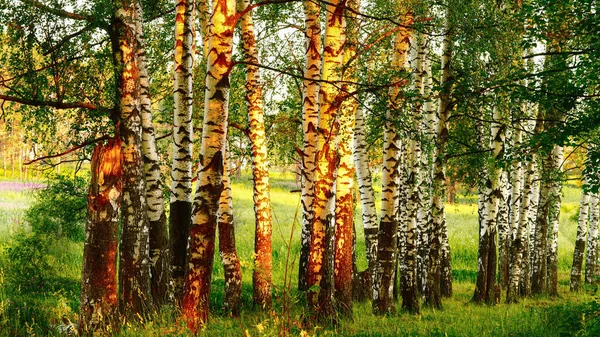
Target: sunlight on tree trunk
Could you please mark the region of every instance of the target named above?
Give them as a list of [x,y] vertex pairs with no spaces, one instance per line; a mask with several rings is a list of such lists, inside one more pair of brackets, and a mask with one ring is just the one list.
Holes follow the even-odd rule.
[[332,228],[333,206],[335,199],[334,187],[335,171],[338,160],[335,148],[335,137],[337,130],[335,120],[343,99],[343,95],[334,83],[341,78],[341,66],[343,62],[343,50],[345,39],[345,23],[344,12],[345,0],[335,0],[327,5],[327,25],[325,33],[322,78],[323,82],[320,89],[320,105],[317,155],[316,160],[314,214],[307,277],[307,300],[309,307],[319,319],[327,320],[333,315],[332,296],[333,286],[327,276],[327,264],[333,253],[327,249],[332,238],[325,233]]
[[214,0],[209,36],[209,50],[207,64],[205,113],[203,126],[196,194],[193,207],[192,226],[190,230],[188,254],[188,265],[182,307],[182,314],[190,330],[194,332],[207,323],[209,311],[209,299],[215,244],[215,235],[217,220],[218,203],[223,187],[223,158],[228,112],[229,74],[232,64],[232,48],[236,9],[236,0]]
[[138,49],[136,35],[137,17],[135,3],[123,2],[117,2],[118,7],[115,11],[117,22],[117,29],[119,49],[115,56],[119,73],[117,84],[117,89],[119,100],[118,104],[122,123],[120,127],[122,142],[123,164],[123,186],[122,231],[120,249],[119,279],[120,305],[122,312],[127,315],[143,314],[152,307],[150,284],[149,233],[148,208],[146,194],[146,186],[142,156],[142,129],[140,112],[140,72],[136,53]]
[[118,303],[117,284],[117,267],[119,206],[122,194],[122,163],[121,142],[119,138],[112,139],[104,146],[100,143],[94,150],[91,162],[91,177],[89,193],[87,199],[88,204],[87,209],[86,234],[83,256],[81,300],[79,329],[81,334],[93,334],[98,331],[109,334],[117,329],[117,307]]
[[186,264],[186,252],[189,230],[191,223],[192,199],[192,168],[193,126],[192,121],[193,99],[193,75],[192,71],[194,64],[194,32],[195,8],[193,0],[179,0],[176,4],[174,63],[174,84],[173,97],[174,101],[171,179],[170,210],[170,226],[171,240],[170,244],[172,253],[171,265],[175,299],[179,304],[183,295]]
[[320,20],[320,5],[310,0],[304,0],[306,43],[304,78],[302,84],[302,114],[303,132],[302,171],[302,225],[301,244],[298,279],[298,288],[302,291],[308,290],[307,283],[307,275],[312,226],[314,219],[314,204],[315,192],[314,188],[316,164],[317,139],[318,135],[317,130],[319,123],[319,94],[322,62],[321,55],[322,46]]

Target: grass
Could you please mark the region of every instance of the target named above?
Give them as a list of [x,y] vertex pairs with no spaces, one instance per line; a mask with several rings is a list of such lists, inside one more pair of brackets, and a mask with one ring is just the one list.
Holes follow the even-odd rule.
[[[561,223],[559,237],[559,287],[561,298],[553,299],[544,297],[525,299],[516,305],[501,304],[490,306],[469,304],[476,276],[477,246],[477,212],[476,199],[472,196],[458,196],[457,203],[447,207],[447,221],[452,254],[455,297],[444,301],[444,311],[425,308],[419,316],[402,313],[393,316],[377,317],[372,315],[370,303],[355,303],[354,318],[329,327],[303,327],[303,295],[295,290],[298,270],[301,209],[299,205],[300,193],[293,192],[297,187],[291,174],[271,172],[271,194],[273,213],[273,259],[274,307],[272,311],[264,312],[252,308],[252,264],[254,229],[252,182],[247,176],[233,181],[234,213],[238,253],[241,257],[243,277],[243,313],[241,318],[234,319],[224,316],[221,310],[224,283],[222,266],[217,253],[213,275],[211,305],[213,309],[208,327],[201,332],[201,336],[265,336],[280,335],[285,329],[290,335],[311,336],[415,336],[419,335],[440,336],[552,336],[593,335],[595,320],[582,320],[599,312],[593,290],[576,294],[568,293],[568,282],[575,235],[580,191],[576,186],[565,186],[561,211]],[[55,335],[55,326],[63,316],[76,320],[78,307],[82,244],[61,240],[50,245],[46,261],[51,265],[52,273],[43,287],[34,291],[23,291],[8,278],[6,254],[17,232],[27,231],[27,225],[23,221],[23,213],[31,201],[31,194],[26,192],[0,192],[0,242],[0,336],[23,335]],[[166,308],[148,321],[126,323],[118,336],[186,336],[177,325],[177,313],[171,308]],[[364,241],[360,219],[360,203],[355,210],[359,270],[365,268]],[[282,310],[283,299],[293,302],[291,310]],[[291,281],[290,291],[284,281],[286,270]]]

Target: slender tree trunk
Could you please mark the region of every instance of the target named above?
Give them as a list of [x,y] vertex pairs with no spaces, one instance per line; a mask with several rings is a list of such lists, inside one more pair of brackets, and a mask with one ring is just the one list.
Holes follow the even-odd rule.
[[196,194],[193,207],[187,259],[188,266],[182,305],[182,315],[193,333],[208,321],[210,288],[215,244],[215,235],[217,220],[218,203],[223,187],[223,158],[228,112],[229,75],[232,65],[232,49],[236,10],[236,0],[215,0],[213,4],[213,13],[209,30],[209,48],[207,64],[205,111],[203,126]]
[[[400,135],[394,124],[393,116],[397,115],[401,108],[402,85],[398,84],[390,90],[389,106],[384,127],[384,138],[382,184],[382,198],[381,213],[377,249],[377,266],[375,270],[373,302],[373,312],[380,315],[395,312],[393,293],[394,281],[397,254],[397,247],[398,223],[397,210],[399,206],[399,173],[398,169],[404,150]],[[415,267],[414,232],[411,237],[406,236],[406,250],[413,249],[411,262],[403,258],[401,269],[405,271],[402,275],[403,308],[418,311],[418,299],[416,291]],[[412,13],[396,2],[403,25],[398,31],[395,39],[393,60],[390,66],[394,69],[400,71],[406,69],[411,33],[407,27],[412,24]],[[395,78],[396,82],[401,79]]]
[[[262,87],[258,66],[254,66],[259,63],[251,9],[241,19],[242,40],[246,64],[246,100],[248,104],[249,124],[249,137],[251,142],[252,168],[254,183],[253,199],[256,222],[253,283],[254,304],[259,307],[267,309],[271,307],[272,236],[272,221],[268,164],[262,95]],[[238,0],[238,8],[240,12],[246,9],[250,4],[250,0]]]
[[341,66],[343,62],[343,50],[345,39],[345,23],[344,12],[345,0],[335,0],[327,5],[327,24],[324,45],[322,78],[324,81],[320,89],[320,105],[319,128],[315,178],[315,186],[314,215],[308,264],[307,283],[308,288],[307,299],[309,306],[317,316],[327,319],[333,314],[331,296],[332,285],[328,284],[328,279],[325,272],[326,262],[333,252],[327,252],[327,247],[331,238],[326,235],[327,229],[332,224],[332,204],[334,200],[334,186],[335,170],[338,159],[335,150],[335,138],[336,132],[334,124],[337,112],[341,105],[342,96],[339,90],[333,83],[341,79]]
[[[414,231],[414,240],[415,278],[418,293],[424,293],[424,288],[426,285],[426,259],[427,259],[425,246],[427,241],[427,224],[419,214],[424,207],[423,172],[421,169],[422,163],[422,140],[424,136],[423,125],[422,104],[418,102],[413,106],[412,117],[413,130],[411,130],[409,160],[409,178],[408,182],[409,188],[408,211],[409,209],[408,220],[408,236]],[[413,90],[423,95],[423,37],[416,33],[411,39],[412,51],[416,52],[416,55],[411,55],[414,59],[415,80]],[[408,247],[406,253],[412,254],[412,247]],[[407,260],[412,258],[406,255]]]
[[590,197],[590,211],[589,209],[590,216],[589,233],[587,241],[586,267],[585,272],[585,283],[590,285],[596,283],[595,277],[597,272],[598,240],[599,209],[599,198],[597,193],[593,193]]
[[[570,284],[570,292],[577,292],[581,287],[581,279],[583,258],[585,251],[585,244],[587,235],[588,221],[588,213],[590,201],[590,193],[584,189],[582,190],[582,195],[580,205],[577,231],[572,266]],[[584,188],[585,188],[586,183],[584,183]]]
[[509,266],[511,238],[511,231],[509,219],[509,206],[511,203],[511,192],[512,188],[509,181],[509,172],[504,171],[501,177],[500,184],[500,189],[501,191],[497,218],[498,228],[498,279],[498,283],[501,288],[505,288],[508,283]]
[[546,292],[547,288],[547,266],[548,244],[548,235],[550,219],[550,210],[555,201],[552,191],[554,183],[552,176],[554,169],[552,151],[544,159],[541,184],[539,205],[536,224],[535,226],[531,265],[531,288],[532,294],[540,294]]
[[192,170],[193,126],[192,121],[193,99],[193,91],[194,39],[194,20],[195,8],[193,0],[181,0],[176,3],[174,75],[174,110],[171,178],[170,213],[170,222],[171,269],[176,303],[182,300],[184,288],[184,279],[186,268],[186,251],[188,244],[189,229],[191,225],[192,205]]
[[478,272],[473,301],[477,303],[485,302],[491,304],[495,303],[496,286],[497,252],[497,211],[498,213],[501,191],[501,177],[503,173],[502,169],[498,164],[504,154],[504,132],[505,126],[501,123],[500,108],[494,108],[491,129],[491,139],[492,161],[488,171],[485,184],[486,188],[483,197],[484,208],[480,218],[478,260]]
[[437,116],[437,124],[435,132],[436,148],[434,157],[432,187],[432,199],[431,216],[432,220],[431,235],[429,242],[429,263],[427,291],[425,295],[425,303],[435,308],[443,308],[441,299],[443,286],[443,238],[446,226],[445,203],[447,189],[446,182],[446,149],[449,133],[448,121],[450,117],[452,108],[451,100],[452,80],[451,66],[452,56],[452,42],[449,29],[450,15],[450,7],[446,11],[445,33],[442,45],[441,74],[440,82],[442,87],[439,94]]
[[528,226],[529,219],[528,215],[532,196],[532,182],[534,174],[534,162],[532,159],[526,169],[523,190],[523,198],[522,200],[516,228],[516,234],[511,244],[511,250],[512,260],[511,260],[506,303],[516,303],[521,293],[520,289],[522,278],[528,278],[528,274],[524,274],[523,262],[528,259],[525,249],[524,249],[529,240],[528,235]]
[[315,194],[314,186],[315,178],[317,142],[317,128],[319,124],[319,97],[321,69],[322,62],[321,57],[322,44],[321,39],[320,14],[320,5],[310,0],[304,0],[306,35],[306,56],[303,85],[303,102],[302,106],[303,122],[303,132],[304,136],[302,158],[302,201],[303,215],[300,259],[299,264],[298,289],[302,291],[308,290],[307,283],[307,275],[312,226],[314,215],[313,207]]
[[[356,173],[360,195],[362,211],[362,216],[368,267],[367,272],[370,279],[371,288],[374,283],[375,270],[377,253],[377,240],[378,226],[374,192],[368,158],[364,116],[362,109],[359,106],[356,110],[354,137],[354,162],[356,169]],[[372,289],[369,293],[373,293]]]
[[125,315],[143,314],[152,307],[152,301],[150,287],[149,232],[148,209],[146,194],[146,186],[142,156],[142,129],[140,112],[140,77],[139,66],[136,53],[138,49],[136,38],[137,15],[135,2],[120,1],[115,3],[115,19],[116,37],[112,42],[116,43],[115,54],[116,66],[118,75],[117,80],[118,109],[121,121],[120,128],[122,143],[123,165],[123,189],[122,230],[120,248],[119,276],[120,308]]
[[138,45],[137,55],[140,73],[140,102],[142,130],[142,150],[146,182],[146,194],[148,205],[148,213],[150,229],[149,236],[149,243],[151,267],[151,286],[152,296],[155,305],[160,306],[167,303],[169,299],[170,267],[169,240],[164,204],[164,199],[158,153],[156,147],[151,108],[151,101],[149,93],[149,80],[145,50],[145,42],[142,27],[143,10],[137,2],[137,13],[138,17],[136,29],[136,37]]
[[560,169],[562,165],[564,157],[563,146],[555,145],[552,152],[552,162],[554,170],[553,175],[553,182],[551,190],[551,194],[553,199],[549,213],[549,222],[552,226],[552,230],[549,234],[549,241],[547,261],[548,270],[547,281],[547,289],[550,296],[558,296],[558,239],[559,223],[561,204],[562,180]]
[[118,137],[109,141],[106,146],[99,144],[94,150],[91,163],[91,170],[92,174],[87,202],[86,240],[84,246],[79,332],[83,334],[93,334],[98,331],[108,335],[118,328],[116,308],[118,304],[117,283],[117,266],[119,209],[122,192],[122,163],[121,142]]
[[242,281],[241,264],[236,249],[235,231],[232,204],[232,194],[229,167],[228,150],[224,158],[223,175],[223,190],[220,197],[218,219],[218,228],[220,257],[224,267],[225,289],[224,311],[234,317],[240,317],[242,303],[241,299]]
[[348,8],[345,12],[347,27],[347,37],[344,52],[343,50],[344,71],[341,78],[349,83],[343,89],[345,98],[341,106],[338,121],[339,127],[338,136],[338,156],[339,160],[336,179],[335,210],[335,244],[334,267],[334,295],[337,312],[346,317],[352,317],[352,283],[354,271],[354,202],[353,198],[354,190],[354,177],[355,171],[352,150],[352,145],[354,134],[356,111],[358,107],[357,97],[351,95],[358,89],[353,82],[357,82],[356,65],[355,61],[359,32],[359,23],[354,11],[358,11],[360,6],[360,0],[348,0],[346,4]]

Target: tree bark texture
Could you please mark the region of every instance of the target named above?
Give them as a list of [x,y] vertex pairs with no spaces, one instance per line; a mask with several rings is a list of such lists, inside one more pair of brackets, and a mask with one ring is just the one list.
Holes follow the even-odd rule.
[[492,151],[492,157],[489,165],[487,177],[485,179],[485,192],[483,196],[484,209],[480,221],[480,225],[478,257],[478,271],[476,285],[473,300],[476,304],[484,302],[492,304],[497,300],[495,294],[497,291],[496,287],[497,257],[497,215],[499,206],[501,191],[501,177],[503,173],[503,169],[499,166],[499,161],[504,157],[504,149],[505,127],[502,123],[501,119],[500,108],[494,108],[491,127],[491,138],[490,147]]
[[[373,302],[373,313],[381,315],[395,312],[394,300],[392,292],[396,266],[398,225],[397,210],[399,206],[399,173],[398,169],[404,151],[401,136],[394,123],[395,118],[402,110],[402,82],[401,78],[395,78],[396,84],[389,92],[389,106],[384,127],[384,138],[382,184],[382,199],[377,251],[377,263],[375,271]],[[403,27],[399,28],[394,44],[394,52],[391,67],[398,71],[406,70],[411,32],[407,27],[412,24],[412,13],[397,2],[400,17],[403,23]],[[418,298],[416,292],[416,279],[414,273],[416,260],[408,261],[402,258],[401,263],[405,263],[403,277],[403,308],[405,303],[408,308],[414,307],[412,292],[418,306]],[[406,237],[407,246],[412,245],[413,252],[410,254],[415,254],[414,247],[414,232],[412,237]]]
[[440,82],[442,87],[439,94],[437,115],[436,113],[437,124],[435,132],[435,149],[433,169],[432,190],[432,205],[430,209],[432,221],[431,230],[431,236],[429,240],[429,266],[427,282],[427,290],[425,294],[425,303],[435,308],[442,308],[442,260],[443,232],[446,226],[445,203],[447,190],[446,181],[446,147],[448,142],[449,130],[448,121],[450,117],[452,108],[451,98],[452,82],[451,64],[452,56],[452,44],[449,30],[450,12],[449,7],[446,11],[445,33],[442,45],[441,74]]
[[225,300],[223,304],[225,312],[234,317],[240,317],[242,303],[241,299],[242,283],[242,276],[240,260],[237,254],[236,247],[235,231],[232,202],[232,194],[229,167],[228,150],[224,158],[223,175],[223,189],[220,198],[218,216],[218,228],[220,257],[224,268],[225,290]]
[[193,0],[181,0],[176,2],[174,65],[174,91],[173,132],[171,178],[170,211],[170,243],[172,255],[171,262],[173,284],[176,302],[180,302],[183,295],[186,266],[186,253],[192,210],[192,187],[193,125],[192,121],[193,103],[193,80],[194,54],[194,34],[195,4]]
[[83,255],[81,301],[79,330],[81,334],[91,334],[97,332],[109,334],[117,329],[117,309],[118,304],[117,283],[117,266],[119,210],[122,193],[122,161],[121,142],[119,138],[108,140],[106,147],[99,143],[94,150],[91,163],[91,179],[87,202],[86,236]]
[[152,301],[150,287],[149,227],[145,177],[142,156],[142,129],[140,112],[140,77],[139,66],[136,53],[138,49],[136,37],[137,15],[135,2],[121,1],[115,3],[115,15],[118,49],[115,54],[116,64],[118,75],[117,81],[118,109],[120,113],[120,131],[122,142],[123,168],[123,187],[122,230],[120,248],[119,276],[120,308],[125,315],[143,314],[152,307]]
[[518,217],[514,216],[518,219],[516,226],[516,232],[511,244],[511,251],[510,272],[509,274],[506,303],[516,303],[522,292],[521,290],[522,278],[528,278],[529,276],[523,267],[523,262],[529,258],[526,254],[525,247],[529,240],[528,236],[529,232],[529,218],[528,214],[532,197],[532,181],[534,177],[534,163],[532,159],[528,165],[525,173],[523,191],[523,198],[520,204],[520,211]]
[[314,215],[309,258],[308,263],[307,284],[308,288],[307,299],[309,307],[317,317],[328,319],[333,313],[331,294],[332,286],[325,275],[326,261],[333,252],[327,252],[328,238],[326,232],[332,221],[332,204],[334,200],[334,188],[335,170],[338,160],[335,148],[335,120],[343,99],[343,95],[333,83],[341,79],[341,68],[343,61],[343,51],[345,36],[344,0],[335,0],[327,5],[326,29],[324,44],[322,77],[324,81],[320,89],[320,107],[315,178],[315,186]]
[[590,203],[589,208],[590,217],[589,232],[587,242],[586,264],[585,275],[585,284],[596,284],[596,277],[598,266],[597,267],[598,245],[598,239],[599,209],[599,198],[597,193],[593,193],[590,197]]
[[548,238],[549,241],[547,261],[547,268],[548,272],[547,279],[547,289],[550,296],[558,296],[558,237],[561,203],[562,183],[561,168],[564,157],[564,151],[563,146],[555,145],[552,151],[552,158],[554,171],[553,176],[551,193],[553,200],[553,202],[549,211],[549,224],[551,224],[551,231]]
[[163,188],[159,163],[159,157],[156,147],[152,115],[152,104],[149,91],[149,78],[146,58],[145,41],[142,26],[143,11],[139,3],[137,3],[137,12],[138,18],[136,26],[136,37],[138,45],[137,55],[140,73],[140,111],[142,127],[142,151],[146,183],[146,194],[148,206],[149,230],[149,243],[151,267],[151,287],[152,297],[156,306],[160,306],[167,303],[170,299],[170,256],[169,239],[164,204]]
[[202,133],[202,141],[196,191],[192,214],[192,226],[190,230],[187,259],[188,268],[185,279],[185,287],[182,305],[182,314],[190,330],[194,332],[208,321],[209,309],[209,298],[215,243],[215,235],[217,220],[218,203],[223,187],[223,155],[225,147],[228,111],[229,75],[232,65],[232,49],[236,12],[236,0],[215,0],[213,4],[213,12],[209,29],[209,49],[207,61],[205,112]]
[[[585,246],[588,227],[588,220],[590,201],[590,193],[584,189],[582,192],[579,212],[578,223],[573,259],[570,282],[570,291],[575,292],[579,291],[581,287],[581,280],[583,259],[585,251]],[[584,182],[584,188],[586,184]]]
[[[259,64],[252,14],[251,10],[241,17],[241,27],[244,56],[246,63],[246,101],[248,105],[249,130],[248,135],[251,141],[252,169],[254,184],[253,194],[255,217],[255,241],[253,283],[253,293],[255,306],[266,309],[271,308],[272,239],[272,217],[266,139],[264,120],[264,110],[262,96],[262,86],[259,69],[255,64]],[[246,9],[250,4],[250,0],[238,0],[238,8],[240,12]]]
[[302,223],[301,248],[299,264],[298,285],[299,290],[304,291],[308,290],[307,283],[307,275],[312,226],[314,215],[313,207],[315,195],[314,184],[315,180],[317,141],[318,134],[317,130],[319,123],[319,98],[321,71],[322,64],[321,53],[322,48],[320,18],[320,6],[313,1],[304,0],[306,39],[306,44],[304,78],[302,84],[302,93],[303,101],[302,106],[303,140],[302,163]]
[[352,295],[354,267],[354,177],[355,171],[352,150],[354,134],[356,111],[358,107],[358,102],[352,93],[356,92],[356,86],[353,82],[357,82],[355,57],[358,43],[359,25],[356,15],[352,10],[359,10],[360,0],[348,0],[347,5],[350,9],[345,11],[347,26],[347,39],[343,53],[344,69],[342,79],[349,82],[342,88],[344,97],[338,118],[338,144],[337,148],[339,161],[337,169],[335,203],[335,244],[334,267],[334,297],[337,311],[341,316],[352,317]]

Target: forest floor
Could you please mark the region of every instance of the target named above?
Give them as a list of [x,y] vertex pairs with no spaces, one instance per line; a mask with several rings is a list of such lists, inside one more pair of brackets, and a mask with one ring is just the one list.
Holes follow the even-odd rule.
[[[241,318],[227,318],[222,311],[224,281],[222,265],[216,253],[213,275],[211,305],[213,309],[208,326],[200,335],[207,336],[476,336],[600,336],[600,304],[597,300],[597,288],[590,288],[576,294],[569,293],[569,276],[575,236],[580,190],[577,186],[564,185],[559,238],[559,298],[540,297],[523,299],[519,304],[504,305],[504,293],[500,303],[492,306],[469,304],[473,292],[477,263],[477,222],[476,195],[458,194],[455,204],[447,205],[447,217],[453,264],[454,296],[444,301],[444,310],[423,309],[419,315],[404,313],[382,317],[372,316],[370,302],[355,303],[353,319],[340,320],[335,326],[304,326],[304,297],[296,289],[301,215],[300,194],[290,192],[296,189],[293,176],[274,172],[271,176],[273,213],[273,262],[274,310],[264,312],[252,307],[252,261],[254,234],[254,224],[251,180],[246,176],[233,181],[234,211],[238,252],[241,258],[243,277],[243,312]],[[58,335],[57,329],[63,317],[76,321],[79,301],[82,243],[52,237],[47,247],[35,240],[29,242],[31,227],[25,222],[25,212],[34,200],[32,190],[21,185],[2,181],[0,185],[0,336],[34,336]],[[177,322],[177,313],[171,308],[164,308],[160,313],[125,324],[117,336],[186,336]],[[366,266],[360,216],[360,203],[355,208],[357,235],[357,262],[360,271]],[[27,242],[34,247],[41,245],[38,251],[19,249]]]

